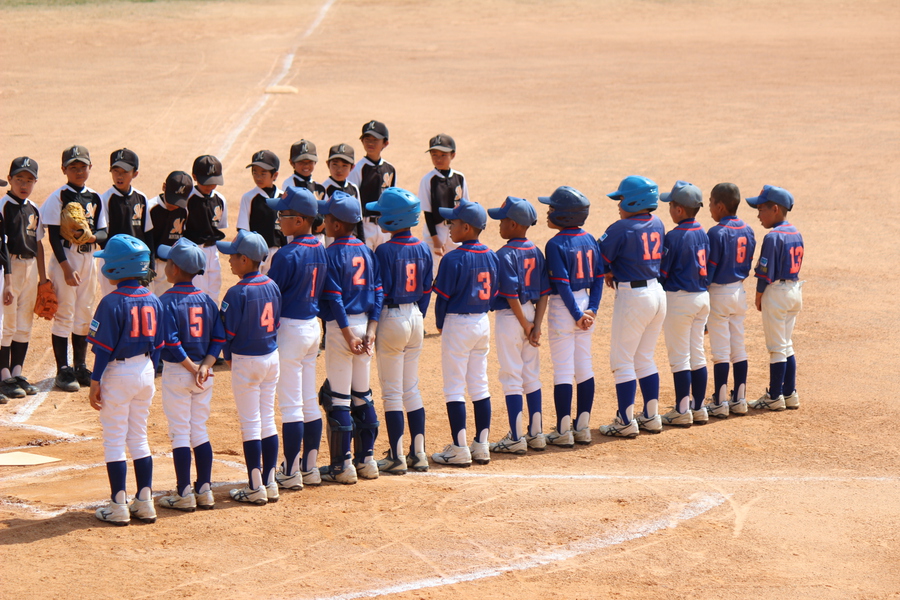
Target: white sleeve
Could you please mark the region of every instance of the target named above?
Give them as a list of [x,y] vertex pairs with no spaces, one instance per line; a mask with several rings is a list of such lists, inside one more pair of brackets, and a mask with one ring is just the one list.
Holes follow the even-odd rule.
[[466,177],[462,174],[460,173],[463,177],[462,196],[462,198],[466,200],[470,200],[470,196],[468,186],[468,181]]
[[228,221],[227,202],[224,196],[218,194],[222,201],[223,205],[221,218],[219,222],[218,229],[224,229],[228,228]]
[[108,206],[109,200],[113,192],[113,188],[110,188],[100,196],[101,202],[100,210],[98,214],[96,225],[96,229],[101,229],[106,225],[101,225],[101,223],[106,224],[108,221]]
[[[244,194],[241,199],[237,221],[237,229],[243,229],[249,231],[249,214],[251,206],[251,201],[256,188]],[[223,209],[223,219],[225,218]]]
[[430,193],[430,172],[421,179],[419,190],[420,207],[422,212],[432,212]]
[[138,191],[139,194],[144,197],[145,201],[144,205],[145,217],[144,232],[146,233],[152,231],[153,227],[152,222],[150,215],[150,209],[154,206],[155,202],[144,194]]
[[347,178],[347,181],[354,185],[358,187],[360,185],[362,177],[362,169],[363,163],[361,159],[360,161],[356,163]]
[[56,226],[60,225],[60,219],[61,205],[60,194],[61,188],[53,192],[43,203],[40,208],[41,227]]

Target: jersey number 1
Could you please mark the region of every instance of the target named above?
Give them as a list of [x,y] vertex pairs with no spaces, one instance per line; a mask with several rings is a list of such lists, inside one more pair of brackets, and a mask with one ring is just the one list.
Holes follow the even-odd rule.
[[133,306],[130,311],[132,319],[130,337],[135,338],[143,336],[148,337],[154,337],[156,333],[156,312],[153,306],[146,306]]

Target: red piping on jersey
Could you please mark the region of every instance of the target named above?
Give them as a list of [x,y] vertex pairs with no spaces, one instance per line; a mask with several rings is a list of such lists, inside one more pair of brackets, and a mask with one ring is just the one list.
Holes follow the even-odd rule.
[[540,294],[541,296],[550,294],[551,292],[551,288],[548,288],[540,292]]
[[555,235],[562,236],[575,237],[587,235],[589,234],[585,231],[584,231],[579,228],[576,232],[567,233],[567,230],[563,230]]
[[[316,247],[321,245],[320,241],[314,236],[309,234],[305,234],[299,238],[295,238],[290,244],[293,245],[308,247]],[[306,239],[311,239],[313,243],[307,243],[300,241]]]
[[179,341],[175,343],[171,343],[165,342],[164,345],[168,347],[176,347],[181,346],[181,342]]
[[227,334],[231,336],[236,336],[236,334],[235,333],[230,331],[226,329],[225,328],[226,334]]
[[634,215],[626,218],[627,220],[650,221],[651,221],[653,217],[650,213],[645,215]]
[[365,244],[353,236],[344,236],[346,237],[337,238],[332,242],[332,246],[337,245],[356,246],[360,246]]
[[433,287],[432,290],[446,299],[450,300],[450,296],[442,291],[436,287]]
[[111,353],[115,350],[112,348],[100,342],[91,336],[87,336],[87,341],[100,346],[105,349]]
[[519,298],[519,293],[511,294],[500,292],[498,292],[498,296],[499,295],[506,298]]
[[[486,246],[479,242],[474,240],[467,240],[457,249],[464,251],[472,253],[486,253],[490,250]],[[480,250],[474,249],[475,246],[480,246],[484,249]],[[465,246],[468,244],[469,247]]]
[[553,281],[561,281],[569,283],[570,281],[571,280],[567,278],[551,277],[550,276],[550,280]]

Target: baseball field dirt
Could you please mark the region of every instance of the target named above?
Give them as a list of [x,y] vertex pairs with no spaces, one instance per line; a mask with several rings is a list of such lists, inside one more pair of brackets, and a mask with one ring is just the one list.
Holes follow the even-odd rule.
[[[51,389],[54,368],[47,322],[36,323],[26,370],[42,393],[0,407],[0,450],[24,450],[62,459],[50,465],[0,468],[0,597],[7,598],[506,598],[628,598],[883,599],[900,597],[900,429],[896,428],[899,350],[896,189],[900,154],[900,5],[890,1],[659,0],[273,1],[0,4],[0,164],[26,154],[41,164],[33,199],[39,203],[64,181],[58,169],[60,151],[73,143],[88,146],[96,163],[88,185],[102,192],[111,185],[104,158],[120,146],[135,149],[142,164],[135,186],[153,196],[170,170],[189,170],[193,157],[211,152],[223,159],[232,236],[240,195],[254,186],[245,167],[252,152],[267,147],[285,159],[291,143],[306,137],[323,149],[341,142],[356,145],[364,121],[384,120],[392,135],[384,157],[397,167],[399,185],[414,190],[429,168],[427,139],[442,131],[458,141],[456,168],[466,174],[473,199],[491,208],[511,194],[533,200],[570,184],[593,200],[586,229],[598,236],[618,214],[606,196],[628,174],[648,175],[667,191],[678,178],[696,183],[706,194],[717,182],[734,181],[748,197],[769,183],[790,189],[797,201],[790,219],[805,236],[804,305],[795,334],[801,409],[779,413],[762,412],[632,440],[600,439],[595,428],[612,420],[616,404],[608,357],[612,293],[604,295],[592,340],[597,387],[591,445],[495,459],[487,466],[462,469],[434,466],[426,473],[283,493],[280,502],[260,508],[233,503],[227,493],[246,479],[228,369],[217,369],[211,420],[216,510],[186,514],[160,509],[157,524],[115,528],[96,521],[92,511],[109,497],[99,423],[84,391],[70,395]],[[427,410],[426,450],[436,452],[450,441],[439,367],[440,342],[429,314],[420,378]],[[149,423],[158,493],[175,486],[167,429],[157,393]],[[765,391],[768,362],[758,312],[747,315],[750,399]],[[499,382],[492,376],[494,442],[508,430]],[[549,353],[544,343],[545,431],[554,424]],[[657,350],[664,406],[672,402],[673,390],[662,339]],[[541,247],[551,235],[541,219],[530,235]],[[495,249],[502,243],[494,224],[482,238]],[[738,214],[765,234],[746,204]],[[375,445],[378,456],[388,447],[384,433]],[[713,224],[705,207],[698,218],[706,228]],[[375,369],[372,386],[381,412]]]

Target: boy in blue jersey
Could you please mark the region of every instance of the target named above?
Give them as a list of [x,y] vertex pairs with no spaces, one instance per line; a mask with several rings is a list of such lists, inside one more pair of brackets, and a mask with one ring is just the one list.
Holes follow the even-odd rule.
[[663,424],[688,428],[694,423],[708,423],[708,415],[704,403],[708,377],[704,349],[704,332],[709,313],[707,262],[709,243],[707,235],[695,218],[702,205],[702,194],[698,187],[688,182],[677,181],[671,192],[660,194],[660,200],[669,204],[669,213],[676,226],[665,235],[662,262],[660,268],[661,281],[666,292],[667,311],[663,326],[669,361],[673,373],[676,402],[675,408],[661,417]]
[[[154,365],[163,342],[162,331],[159,325],[162,315],[162,306],[158,298],[138,282],[149,271],[150,251],[144,242],[131,236],[120,234],[110,239],[103,250],[94,255],[105,260],[100,271],[116,285],[116,290],[102,298],[93,317],[87,341],[92,344],[95,358],[90,387],[90,405],[100,411],[105,459],[111,491],[110,504],[95,511],[98,520],[126,526],[132,517],[146,523],[155,523],[156,513],[152,498],[152,459],[147,437],[147,424],[152,398],[155,392]],[[132,458],[138,491],[131,505],[126,505],[126,447]]]
[[774,186],[765,185],[758,197],[747,198],[748,204],[758,210],[758,217],[764,228],[772,230],[764,237],[755,272],[757,283],[755,306],[762,313],[764,330],[770,363],[770,377],[768,390],[760,399],[749,404],[751,408],[777,411],[799,408],[799,398],[796,388],[796,362],[792,339],[792,333],[802,305],[801,283],[799,274],[804,254],[804,245],[802,237],[798,230],[786,220],[787,213],[793,208],[794,198],[787,190]]
[[[595,385],[592,364],[591,339],[594,320],[602,296],[603,282],[599,248],[595,239],[581,228],[589,214],[590,202],[582,193],[568,186],[561,186],[549,197],[539,197],[539,202],[550,205],[547,218],[547,226],[559,232],[546,243],[545,252],[551,292],[548,311],[549,336],[554,375],[554,400],[557,418],[557,427],[546,436],[547,443],[567,448],[592,442],[589,424],[594,399]],[[572,413],[573,379],[576,385],[576,421],[573,428]]]
[[[439,207],[439,215],[449,223],[450,240],[460,246],[443,256],[434,285],[436,295],[435,314],[436,327],[441,334],[441,356],[444,391],[453,442],[431,457],[438,464],[470,467],[473,460],[479,464],[489,464],[490,458],[488,438],[491,420],[491,408],[487,374],[487,357],[490,346],[490,322],[487,314],[497,293],[499,266],[496,254],[477,239],[487,224],[487,211],[477,203],[461,200],[455,208]],[[467,443],[465,391],[473,399],[476,433],[470,449]]]
[[230,491],[231,497],[237,501],[261,505],[278,500],[279,494],[275,474],[279,448],[274,409],[276,386],[279,376],[279,362],[276,337],[281,313],[281,294],[275,282],[259,272],[259,266],[266,258],[269,247],[261,234],[241,230],[233,242],[216,241],[218,251],[228,255],[232,273],[240,277],[240,281],[227,291],[220,310],[225,329],[224,358],[231,368],[232,388],[242,432],[243,448],[248,474],[248,486]]
[[[666,313],[666,295],[658,281],[665,230],[660,219],[650,213],[658,207],[658,186],[650,179],[639,176],[629,176],[620,182],[618,189],[607,196],[618,201],[620,219],[611,224],[599,240],[607,286],[616,290],[611,327],[610,364],[616,386],[618,410],[613,423],[600,427],[600,433],[607,436],[633,438],[639,434],[639,423],[653,434],[662,431],[661,419],[658,414],[659,378],[654,356],[656,346]],[[644,401],[644,411],[635,418],[634,413],[635,395],[639,383]]]
[[[491,309],[495,311],[495,332],[500,367],[499,378],[504,391],[510,428],[509,433],[498,442],[490,444],[490,451],[499,453],[525,454],[528,447],[542,452],[547,445],[542,429],[542,395],[541,391],[539,341],[542,323],[547,308],[550,285],[543,255],[539,249],[526,238],[528,228],[537,223],[537,214],[533,205],[523,198],[507,197],[501,207],[487,210],[490,217],[500,221],[500,236],[508,242],[497,253],[499,265],[498,282],[498,294]],[[523,430],[523,395],[527,402],[529,417],[528,433]]]
[[276,389],[282,417],[282,433],[284,461],[275,476],[281,489],[301,490],[304,484],[317,485],[322,482],[316,464],[322,431],[322,419],[316,398],[316,360],[322,330],[318,322],[319,301],[326,277],[326,263],[325,248],[312,233],[318,207],[315,195],[308,188],[288,187],[281,198],[269,199],[269,206],[277,213],[281,231],[294,239],[278,251],[272,260],[268,275],[280,288],[282,299],[281,325],[277,337],[280,366],[280,375]]
[[[168,421],[177,483],[175,492],[159,499],[160,506],[192,513],[196,508],[213,509],[214,497],[210,486],[213,454],[206,426],[209,417],[213,385],[209,378],[209,369],[214,364],[225,341],[224,329],[216,303],[206,294],[193,285],[193,278],[206,268],[206,256],[200,247],[186,238],[181,238],[173,245],[159,245],[158,252],[165,265],[165,276],[172,286],[160,298],[163,308],[161,323],[165,345],[162,351],[162,405]],[[190,475],[193,450],[196,461],[196,483],[192,489]]]
[[[327,382],[319,394],[329,418],[329,445],[331,457],[330,466],[320,468],[322,481],[355,484],[358,477],[375,480],[380,472],[374,457],[374,446],[379,424],[369,384],[371,356],[374,349],[376,330],[383,303],[383,291],[374,254],[364,243],[353,235],[361,220],[361,206],[356,198],[341,191],[335,191],[327,201],[318,201],[318,211],[325,216],[326,235],[334,239],[326,250],[327,274],[320,313],[326,324],[326,348],[325,355]],[[350,444],[352,437],[354,444],[354,459],[351,463]]]
[[[418,385],[418,366],[424,338],[423,320],[431,298],[433,265],[431,252],[425,243],[412,236],[410,228],[419,223],[420,200],[409,191],[389,186],[376,202],[369,202],[365,208],[378,215],[378,223],[383,232],[390,233],[390,239],[376,248],[375,254],[384,290],[384,304],[378,325],[376,343],[378,369],[384,403],[389,445],[385,458],[377,461],[380,472],[404,475],[409,467],[417,471],[428,471],[428,458],[424,451],[425,411]],[[409,422],[410,448],[408,455],[403,452],[404,411]],[[376,237],[367,235],[367,242]]]
[[[707,325],[713,364],[714,391],[706,407],[710,417],[727,418],[729,414],[747,414],[746,385],[748,366],[744,337],[744,321],[747,309],[746,297],[743,282],[749,275],[756,245],[753,229],[736,216],[741,199],[738,187],[731,183],[720,183],[713,187],[709,200],[710,215],[718,224],[709,229],[710,254],[707,261],[710,301],[710,313]],[[728,393],[729,370],[732,364],[734,371],[734,388],[732,394]]]

